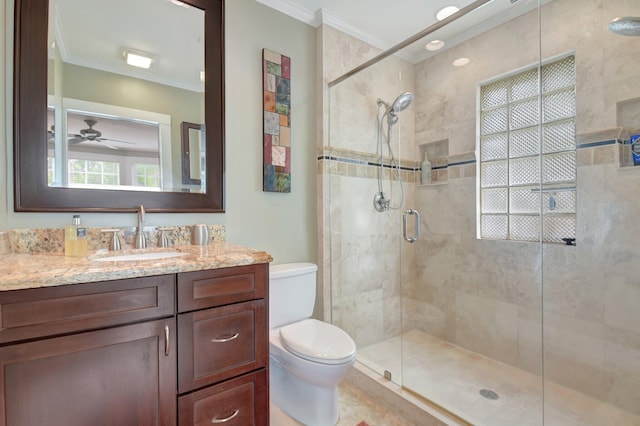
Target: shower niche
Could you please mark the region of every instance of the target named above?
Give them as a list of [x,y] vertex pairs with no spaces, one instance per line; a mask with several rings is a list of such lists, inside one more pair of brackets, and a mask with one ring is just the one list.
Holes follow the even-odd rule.
[[636,167],[640,171],[640,140],[640,98],[634,98],[622,101],[616,104],[617,129],[618,133],[616,140],[619,144],[619,166],[624,169]]
[[448,179],[449,153],[449,142],[447,138],[442,140],[424,143],[419,145],[419,149],[421,156],[420,164],[421,172],[421,185],[434,185],[447,183]]

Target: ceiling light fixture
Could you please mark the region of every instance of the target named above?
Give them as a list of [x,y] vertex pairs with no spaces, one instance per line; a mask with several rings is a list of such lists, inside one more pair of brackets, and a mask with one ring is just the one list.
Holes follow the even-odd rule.
[[175,5],[187,8],[190,6],[181,1],[177,0],[168,0]]
[[439,22],[445,19],[455,13],[459,11],[459,7],[451,5],[450,6],[446,6],[440,9],[436,14],[436,18]]
[[458,67],[460,67],[468,65],[470,63],[470,59],[465,57],[461,57],[453,61],[453,66]]
[[137,67],[146,69],[150,68],[153,59],[149,56],[139,52],[125,51],[124,53],[125,59],[127,64]]
[[426,50],[431,51],[436,51],[444,47],[444,41],[440,40],[434,40],[432,41],[431,41],[425,45]]

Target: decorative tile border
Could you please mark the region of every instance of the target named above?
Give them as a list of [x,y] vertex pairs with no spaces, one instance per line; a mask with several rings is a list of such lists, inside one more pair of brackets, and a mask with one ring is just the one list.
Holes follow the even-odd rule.
[[[380,159],[378,155],[328,147],[323,147],[318,153],[319,174],[329,174],[352,177],[371,178],[377,178],[380,165]],[[432,163],[432,183],[444,183],[450,178],[459,178],[475,176],[475,156],[473,152],[469,152],[435,160]],[[421,184],[421,161],[402,160],[400,169],[403,181],[417,184]],[[390,177],[392,168],[390,164],[390,158],[383,158],[383,170],[387,179]],[[392,175],[392,179],[397,178]]]
[[577,159],[577,166],[579,167],[617,163],[622,167],[633,166],[629,142],[630,135],[635,131],[619,127],[609,129],[576,135]]
[[[633,166],[631,161],[629,139],[632,132],[621,128],[613,128],[600,131],[576,135],[577,167],[607,164],[618,162],[622,167]],[[379,155],[329,147],[324,147],[318,150],[318,173],[354,177],[368,178],[372,179],[377,178],[380,165]],[[476,163],[475,152],[471,151],[465,153],[449,155],[448,157],[437,159],[432,162],[432,176],[431,183],[443,183],[451,179],[476,177]],[[421,161],[402,160],[401,173],[403,181],[421,184]],[[389,158],[383,158],[383,168],[386,178],[390,177],[391,166]]]
[[[377,178],[380,167],[382,167],[385,179],[398,179],[395,171],[391,164],[390,158],[384,157],[381,165],[379,155],[342,149],[338,149],[330,147],[323,147],[318,153],[318,173],[325,174],[373,179]],[[399,163],[402,181],[415,183],[420,181],[420,163],[416,161],[407,161],[403,160]]]

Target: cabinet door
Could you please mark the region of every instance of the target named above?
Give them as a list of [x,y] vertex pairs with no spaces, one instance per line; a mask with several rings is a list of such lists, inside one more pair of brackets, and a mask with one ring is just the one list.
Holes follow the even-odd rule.
[[112,425],[176,425],[176,368],[175,319],[166,319],[13,345],[0,348],[0,400],[1,406],[0,426],[58,425],[63,426]]

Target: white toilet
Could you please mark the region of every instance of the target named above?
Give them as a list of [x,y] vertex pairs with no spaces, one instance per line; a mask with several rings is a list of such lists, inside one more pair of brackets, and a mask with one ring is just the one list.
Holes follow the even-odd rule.
[[270,382],[271,401],[291,417],[308,426],[336,425],[338,418],[338,384],[346,375],[356,359],[356,345],[348,334],[336,326],[310,318],[312,314],[315,301],[317,265],[309,263],[293,263],[291,264],[271,265],[269,274]]

